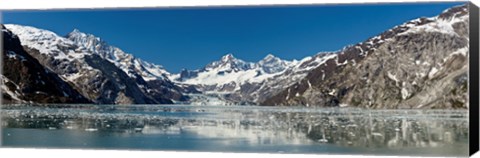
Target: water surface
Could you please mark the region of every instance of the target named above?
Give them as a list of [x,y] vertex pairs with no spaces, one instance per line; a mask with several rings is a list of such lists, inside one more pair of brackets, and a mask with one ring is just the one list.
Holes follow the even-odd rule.
[[221,152],[289,153],[388,155],[455,156],[468,156],[468,110],[371,110],[348,108],[269,107],[249,106],[199,106],[177,105],[133,105],[129,106],[109,105],[54,105],[38,107],[26,105],[2,106],[2,145],[8,147],[72,148],[158,150]]

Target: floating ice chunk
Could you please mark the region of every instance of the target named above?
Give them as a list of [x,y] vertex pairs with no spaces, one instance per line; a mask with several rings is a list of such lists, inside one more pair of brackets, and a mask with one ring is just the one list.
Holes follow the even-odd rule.
[[374,136],[378,136],[382,137],[383,135],[381,133],[373,132],[372,135]]
[[136,132],[140,132],[144,129],[142,128],[134,128],[134,131]]
[[90,132],[98,131],[98,129],[94,128],[88,128],[84,130]]

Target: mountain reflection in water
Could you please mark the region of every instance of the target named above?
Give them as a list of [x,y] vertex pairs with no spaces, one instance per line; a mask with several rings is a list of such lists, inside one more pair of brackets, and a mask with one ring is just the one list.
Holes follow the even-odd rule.
[[[468,111],[464,110],[373,110],[342,108],[261,107],[253,106],[226,107],[184,106],[173,105],[167,106],[155,105],[121,106],[65,105],[61,106],[37,107],[25,106],[6,106],[1,109],[2,127],[6,129],[3,133],[4,138],[2,143],[6,146],[16,140],[8,138],[8,129],[47,129],[51,131],[61,130],[104,133],[114,133],[126,135],[136,134],[156,136],[173,136],[194,135],[198,138],[206,141],[212,139],[223,140],[218,142],[225,145],[240,143],[252,146],[287,145],[318,146],[333,146],[348,149],[362,150],[366,153],[376,153],[380,150],[407,151],[401,155],[409,154],[409,149],[430,151],[432,149],[458,148],[458,152],[452,155],[466,155],[468,151]],[[395,154],[395,152],[387,152],[383,154]],[[428,155],[435,155],[435,153],[422,153]],[[229,151],[228,147],[225,151]],[[287,150],[283,152],[291,152]]]

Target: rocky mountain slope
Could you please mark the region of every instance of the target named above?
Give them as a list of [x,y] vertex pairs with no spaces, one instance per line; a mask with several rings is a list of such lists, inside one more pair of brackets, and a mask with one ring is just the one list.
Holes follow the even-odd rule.
[[278,94],[264,101],[261,105],[294,105],[317,106],[346,106],[370,108],[468,108],[468,81],[469,27],[468,5],[463,5],[446,10],[438,16],[430,18],[421,18],[413,20],[386,31],[361,43],[347,47],[337,53],[336,57],[330,59],[312,71],[302,80],[287,88]]
[[2,52],[3,62],[3,70],[0,78],[2,83],[1,87],[3,103],[89,103],[90,101],[49,69],[43,66],[34,58],[27,53],[25,51],[21,45],[20,40],[2,25],[0,25],[3,37],[3,48]]
[[128,54],[124,53],[119,49],[108,45],[103,41],[92,35],[88,35],[75,30],[66,37],[59,36],[54,33],[49,31],[27,26],[15,25],[6,25],[6,27],[18,36],[24,49],[29,54],[35,58],[44,66],[50,69],[64,80],[68,82],[84,96],[95,103],[108,104],[135,104],[172,103],[176,99],[180,100],[185,99],[178,87],[168,80],[163,73],[165,71],[159,66],[144,62]]
[[[109,45],[104,41],[94,35],[81,32],[77,29],[75,29],[67,35],[67,38],[74,42],[77,46],[84,47],[88,51],[98,55],[102,58],[112,63],[119,68],[135,81],[141,90],[148,95],[154,98],[161,98],[167,100],[185,101],[188,98],[181,93],[183,92],[189,92],[188,88],[182,88],[172,83],[167,76],[171,74],[160,65],[153,64],[142,60],[122,51],[122,50],[116,47]],[[160,101],[160,103],[174,103],[167,101]]]

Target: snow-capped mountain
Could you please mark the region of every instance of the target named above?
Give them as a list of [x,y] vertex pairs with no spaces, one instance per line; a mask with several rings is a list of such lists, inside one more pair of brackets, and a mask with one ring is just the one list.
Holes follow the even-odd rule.
[[[231,82],[235,80],[233,77],[228,77],[232,74],[246,75],[245,74],[246,71],[253,72],[258,75],[263,74],[272,74],[280,72],[286,69],[293,62],[283,60],[270,54],[263,59],[257,63],[250,62],[246,62],[240,59],[235,58],[232,54],[227,54],[218,61],[212,62],[201,69],[197,70],[190,71],[185,69],[179,74],[173,74],[171,77],[175,80],[182,81],[191,80],[185,83],[200,84],[204,84],[205,82],[199,80],[199,73],[206,79],[210,77],[218,76],[225,76],[225,82]],[[191,79],[195,77],[197,79]],[[224,84],[223,82],[219,84]]]
[[267,56],[257,63],[257,66],[262,68],[263,72],[270,74],[280,72],[286,69],[291,63],[291,62],[283,60],[271,54],[268,54]]
[[34,58],[24,51],[19,39],[2,25],[0,26],[3,36],[3,48],[2,52],[3,60],[3,72],[0,76],[0,79],[2,83],[1,89],[2,93],[3,103],[89,103],[89,100],[82,95],[70,85],[60,78],[59,76],[43,66]]
[[307,72],[315,68],[327,59],[332,58],[336,54],[326,53],[321,53],[312,57],[307,57],[298,62],[297,60],[289,61],[283,60],[270,54],[261,60],[255,63],[251,62],[246,62],[240,59],[235,58],[231,53],[224,56],[218,61],[213,62],[201,69],[192,71],[184,70],[179,74],[175,74],[171,76],[173,80],[180,84],[191,85],[195,86],[200,91],[210,95],[217,94],[220,98],[242,104],[255,104],[264,99],[287,87],[306,76]]
[[134,57],[133,55],[125,53],[120,49],[116,47],[109,45],[104,41],[98,37],[91,34],[87,34],[79,31],[78,29],[75,29],[67,35],[67,39],[71,40],[77,45],[86,48],[87,51],[97,54],[101,57],[113,63],[118,67],[122,69],[128,75],[133,78],[140,76],[146,81],[154,80],[159,79],[165,79],[165,76],[170,74],[161,66],[146,62]]
[[126,73],[131,78],[137,82],[139,88],[145,93],[155,98],[168,98],[177,101],[183,101],[187,98],[181,92],[186,90],[177,86],[170,81],[168,77],[171,74],[160,65],[158,65],[147,62],[135,57],[131,54],[126,53],[118,48],[110,45],[105,41],[100,38],[93,35],[81,32],[77,29],[72,30],[66,37],[72,41],[77,45],[84,48],[89,52],[96,54],[114,64]]
[[207,65],[204,69],[204,71],[216,71],[229,73],[232,72],[245,71],[253,68],[253,63],[246,62],[242,60],[238,59],[233,56],[233,54],[228,54],[224,56],[223,56],[220,61],[215,61]]
[[[234,83],[242,84],[246,82],[257,82],[263,79],[260,79],[268,74],[278,73],[280,71],[271,71],[275,65],[282,66],[275,69],[285,69],[290,62],[281,60],[270,55],[265,58],[272,58],[270,59],[264,59],[258,63],[246,62],[240,59],[235,58],[232,54],[227,54],[218,61],[212,62],[201,69],[187,72],[180,73],[179,75],[172,75],[173,79],[176,80],[181,81],[186,84],[203,85],[219,85],[219,86],[227,84]],[[269,72],[263,71],[265,70]]]
[[356,45],[348,46],[337,52],[337,57],[328,60],[322,65],[309,72],[305,78],[272,97],[265,100],[262,105],[294,105],[317,106],[348,106],[372,108],[468,108],[468,97],[467,86],[468,82],[469,24],[468,4],[448,9],[436,17],[415,19],[395,27]]
[[61,77],[66,81],[71,83],[85,96],[92,101],[96,103],[126,104],[137,103],[173,103],[173,100],[180,100],[185,99],[176,86],[166,78],[166,71],[159,66],[144,62],[130,55],[125,53],[116,47],[110,46],[95,36],[86,34],[75,30],[66,37],[59,36],[53,32],[28,26],[14,25],[10,24],[5,26],[19,37],[24,48],[28,53],[34,57],[44,66],[50,69]]

